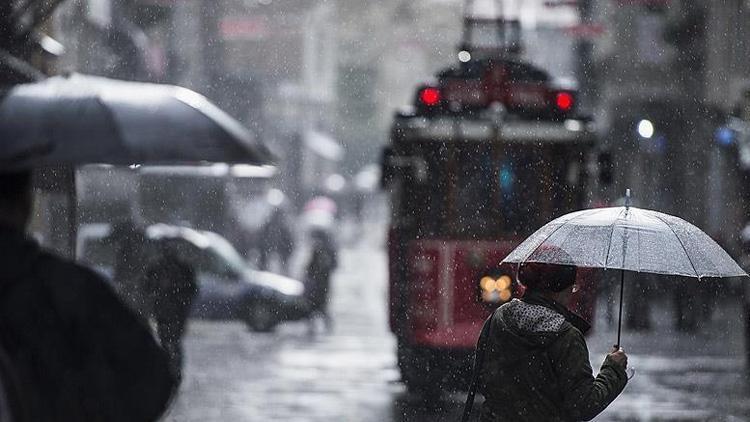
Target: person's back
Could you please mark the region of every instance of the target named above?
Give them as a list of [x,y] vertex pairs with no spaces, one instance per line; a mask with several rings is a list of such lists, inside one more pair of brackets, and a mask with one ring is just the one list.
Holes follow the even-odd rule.
[[[588,351],[583,335],[589,325],[552,298],[560,294],[533,285],[521,300],[515,299],[497,309],[491,319],[480,379],[479,388],[485,397],[480,419],[484,422],[507,421],[538,421],[561,422],[589,420],[601,412],[620,394],[628,381],[625,372],[626,358],[622,351],[614,352],[606,358],[598,376],[594,378],[590,364]],[[572,281],[560,290],[571,288],[576,276],[573,270]]]
[[33,421],[155,421],[166,407],[175,382],[168,370],[166,355],[161,351],[146,328],[119,301],[109,287],[93,272],[40,250],[17,234],[7,232],[3,229],[0,236],[0,278],[2,282],[0,297],[0,340],[18,373],[24,392],[34,392],[27,397]]
[[313,240],[311,256],[307,266],[306,273],[308,284],[306,288],[306,294],[314,309],[324,308],[327,301],[329,286],[330,288],[330,278],[337,265],[337,259],[335,247],[329,233],[317,230],[312,233]]
[[191,265],[185,262],[166,244],[161,244],[160,255],[149,267],[146,271],[144,284],[152,297],[153,315],[156,326],[156,332],[162,346],[169,356],[172,371],[179,381],[182,377],[183,356],[182,347],[182,340],[192,303],[199,291],[194,270]]
[[[0,343],[14,372],[23,408],[29,411],[29,420],[49,422],[85,421],[90,422],[148,422],[157,420],[166,408],[175,389],[175,381],[168,368],[167,356],[158,345],[148,329],[120,302],[106,282],[94,272],[77,264],[43,251],[23,233],[31,212],[31,172],[0,173]],[[4,385],[8,385],[8,375],[0,373]]]
[[116,245],[112,280],[116,292],[122,301],[141,316],[146,317],[143,304],[145,300],[142,294],[142,288],[139,284],[144,269],[142,265],[148,254],[148,243],[144,233],[140,226],[130,219],[126,219],[113,225],[110,241]]
[[4,348],[0,345],[0,422],[30,422],[28,410],[23,399],[24,393],[21,389],[21,385],[17,374],[17,370],[13,364]]
[[198,292],[198,287],[194,269],[171,252],[162,252],[162,256],[149,266],[145,273],[146,290],[153,296],[154,316],[157,320],[170,320],[175,319],[184,320],[189,313],[192,302]]

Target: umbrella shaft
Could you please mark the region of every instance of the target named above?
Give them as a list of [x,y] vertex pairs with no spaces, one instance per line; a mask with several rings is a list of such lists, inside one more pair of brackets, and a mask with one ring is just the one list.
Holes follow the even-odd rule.
[[624,278],[624,270],[621,270],[620,296],[619,303],[618,331],[617,336],[617,341],[614,347],[618,350],[620,346],[621,336],[622,319],[623,305]]

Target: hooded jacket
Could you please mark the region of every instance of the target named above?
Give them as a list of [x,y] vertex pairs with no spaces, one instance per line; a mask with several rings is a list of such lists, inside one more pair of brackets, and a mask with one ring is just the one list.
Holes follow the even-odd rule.
[[624,368],[609,357],[605,359],[598,376],[594,377],[589,361],[589,354],[583,335],[589,328],[587,323],[561,305],[532,291],[528,291],[522,300],[516,299],[499,307],[491,318],[489,336],[478,387],[486,398],[481,413],[481,422],[510,421],[518,422],[529,421],[569,422],[592,419],[601,412],[622,392],[628,380]]

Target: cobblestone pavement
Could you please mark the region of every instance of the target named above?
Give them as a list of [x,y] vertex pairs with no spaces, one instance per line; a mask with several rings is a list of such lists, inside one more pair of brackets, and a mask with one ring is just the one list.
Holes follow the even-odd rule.
[[[381,225],[366,228],[361,241],[342,250],[341,267],[334,277],[331,309],[336,323],[333,332],[310,335],[306,323],[288,323],[271,334],[250,333],[241,323],[192,320],[186,342],[186,371],[181,391],[166,421],[289,421],[308,422],[355,421],[372,422],[403,421],[458,421],[464,395],[452,394],[442,398],[417,399],[406,394],[395,365],[394,340],[387,329],[386,308],[386,262]],[[729,303],[717,309],[709,329],[697,335],[677,334],[666,321],[670,320],[668,306],[657,306],[654,310],[655,329],[648,333],[624,332],[623,341],[636,372],[625,392],[597,421],[750,421],[750,391],[741,352],[743,346],[737,306]],[[589,340],[593,368],[598,368],[606,350],[613,342],[614,329],[607,326],[600,315],[596,330]]]

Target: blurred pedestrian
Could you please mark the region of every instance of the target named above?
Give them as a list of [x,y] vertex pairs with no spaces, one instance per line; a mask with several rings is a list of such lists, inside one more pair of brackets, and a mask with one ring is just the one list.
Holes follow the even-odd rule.
[[698,283],[693,282],[685,283],[675,282],[673,285],[673,301],[674,309],[675,327],[678,331],[687,332],[692,332],[696,331],[699,325],[701,313],[701,307],[699,303],[700,298],[698,296],[700,292]]
[[132,422],[157,420],[166,409],[175,387],[175,380],[168,368],[168,359],[147,328],[117,297],[106,282],[93,271],[43,250],[23,233],[31,213],[32,196],[30,172],[0,173],[0,342],[17,376],[24,406],[32,421],[56,422],[83,421]]
[[619,295],[619,278],[615,272],[609,271],[604,271],[601,276],[601,281],[596,285],[597,294],[603,302],[605,316],[605,320],[608,326],[613,326],[615,322],[615,313],[616,295]]
[[147,258],[147,242],[144,229],[131,216],[114,223],[108,240],[115,245],[115,258],[113,272],[113,279],[115,291],[130,308],[142,317],[146,317],[143,311],[146,307],[143,287],[139,283],[143,280],[144,263]]
[[[625,302],[632,306],[625,306],[625,325],[628,330],[640,330],[647,331],[651,329],[651,310],[652,294],[655,286],[654,277],[649,274],[643,274],[633,280],[628,285],[624,292],[626,298]],[[616,295],[619,295],[619,286],[617,283],[615,286]]]
[[284,212],[281,208],[275,208],[272,212],[270,218],[263,227],[261,235],[261,240],[264,244],[260,247],[259,268],[262,270],[272,270],[272,259],[275,255],[278,261],[278,272],[284,274],[288,274],[288,261],[294,249],[294,240],[289,221]]
[[307,265],[305,294],[309,305],[309,331],[314,332],[315,318],[322,318],[327,331],[332,331],[332,321],[328,309],[328,305],[331,276],[337,265],[337,253],[335,244],[329,231],[321,228],[314,228],[311,232],[311,238],[312,242],[310,259]]
[[590,420],[605,409],[621,392],[627,383],[627,357],[621,349],[611,351],[606,357],[597,377],[593,376],[584,334],[590,327],[588,323],[565,307],[572,293],[576,277],[576,267],[529,263],[519,269],[519,280],[527,287],[522,299],[514,299],[498,308],[483,328],[477,350],[478,388],[486,397],[481,413],[481,422],[502,421],[569,421]]
[[179,258],[176,253],[167,242],[161,241],[157,248],[159,256],[147,269],[145,273],[144,288],[151,298],[152,314],[156,327],[156,332],[162,346],[169,356],[172,370],[178,380],[181,380],[183,360],[182,341],[188,316],[193,302],[198,292],[198,286],[196,281],[195,272],[191,265]]

